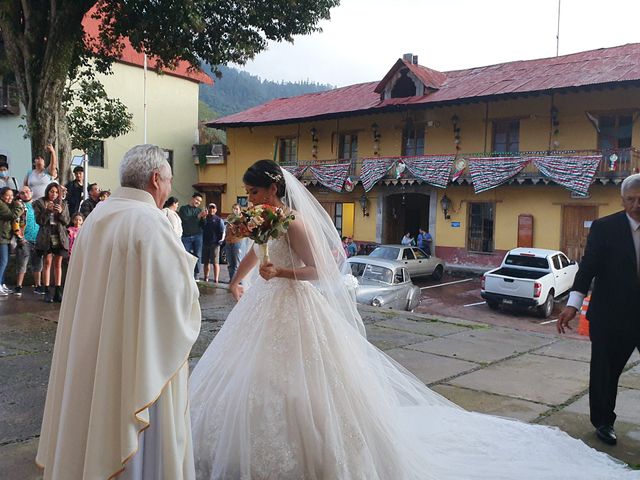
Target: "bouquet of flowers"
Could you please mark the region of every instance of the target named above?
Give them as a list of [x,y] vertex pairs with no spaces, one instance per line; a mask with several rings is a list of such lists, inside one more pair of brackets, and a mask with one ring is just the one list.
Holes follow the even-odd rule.
[[263,262],[268,264],[269,260],[267,242],[271,239],[275,239],[287,232],[290,224],[296,217],[291,213],[287,214],[284,209],[265,204],[243,209],[239,215],[232,214],[227,217],[228,226],[227,231],[227,241],[233,243],[245,238],[249,238],[259,245],[263,254]]

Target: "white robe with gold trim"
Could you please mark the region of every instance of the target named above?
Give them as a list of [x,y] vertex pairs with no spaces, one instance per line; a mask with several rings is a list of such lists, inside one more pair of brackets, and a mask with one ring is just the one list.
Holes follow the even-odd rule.
[[152,427],[162,440],[161,471],[164,478],[174,480],[195,478],[187,397],[188,355],[200,329],[200,311],[197,288],[192,275],[196,259],[185,251],[166,217],[146,191],[122,187],[91,213],[76,239],[66,282],[55,344],[39,447],[36,461],[44,470],[44,479],[105,479],[117,476],[137,451],[140,432],[149,426],[149,408],[155,404],[159,409],[159,423]]

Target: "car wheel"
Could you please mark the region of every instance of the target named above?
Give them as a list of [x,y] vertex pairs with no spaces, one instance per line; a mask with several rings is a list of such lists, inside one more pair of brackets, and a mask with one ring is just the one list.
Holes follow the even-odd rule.
[[431,275],[432,279],[436,280],[437,281],[441,280],[443,276],[443,266],[441,265],[437,265]]
[[553,290],[548,295],[544,303],[537,308],[537,313],[540,318],[548,318],[551,314],[553,310],[554,305],[554,301]]
[[486,301],[486,302],[488,306],[491,310],[498,310],[499,308],[499,303],[494,301]]

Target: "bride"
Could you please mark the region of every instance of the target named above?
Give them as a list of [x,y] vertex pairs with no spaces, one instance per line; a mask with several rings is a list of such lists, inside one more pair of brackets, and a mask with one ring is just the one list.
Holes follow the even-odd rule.
[[[250,167],[242,178],[252,204],[269,204],[293,211],[296,217],[284,238],[269,241],[269,263],[260,263],[261,251],[254,247],[243,259],[229,287],[238,302],[196,366],[190,380],[191,414],[197,476],[201,479],[355,479],[377,480],[416,479],[459,480],[482,479],[609,479],[640,478],[640,473],[554,428],[465,411],[428,388],[413,375],[366,340],[364,327],[354,302],[344,284],[339,270],[345,259],[341,241],[328,214],[297,179],[272,161],[262,160]],[[241,283],[247,284],[255,277],[245,295]]]

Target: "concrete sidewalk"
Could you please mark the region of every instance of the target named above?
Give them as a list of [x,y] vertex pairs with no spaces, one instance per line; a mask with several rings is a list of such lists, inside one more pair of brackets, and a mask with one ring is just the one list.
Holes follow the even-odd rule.
[[[589,423],[587,389],[590,346],[588,341],[485,325],[453,318],[439,318],[362,307],[361,312],[366,325],[369,340],[402,364],[433,389],[466,409],[519,419],[527,422],[555,425],[592,446],[633,465],[640,466],[640,359],[636,351],[621,379],[618,400],[616,429],[619,439],[617,447],[608,447],[597,440]],[[27,291],[22,299],[8,298],[0,300],[0,471],[4,479],[35,479],[41,477],[34,463],[57,320],[57,306],[42,303],[39,298]],[[192,351],[192,363],[196,362],[220,328],[234,303],[225,286],[201,286],[201,301],[203,320],[201,333]]]

